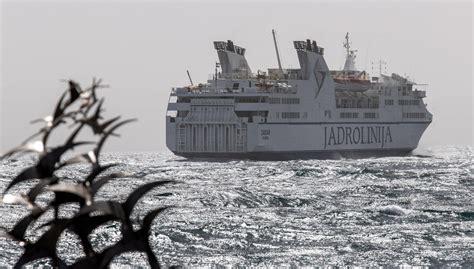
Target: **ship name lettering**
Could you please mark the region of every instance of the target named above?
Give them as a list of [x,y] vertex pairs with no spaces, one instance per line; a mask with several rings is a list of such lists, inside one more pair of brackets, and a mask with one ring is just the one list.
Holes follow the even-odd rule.
[[333,127],[324,127],[324,146],[325,150],[328,146],[340,145],[371,144],[379,144],[382,149],[386,143],[393,143],[390,126],[367,126],[345,127]]

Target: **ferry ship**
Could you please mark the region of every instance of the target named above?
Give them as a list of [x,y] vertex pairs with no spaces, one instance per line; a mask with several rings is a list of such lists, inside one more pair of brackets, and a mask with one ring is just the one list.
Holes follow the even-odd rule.
[[293,69],[282,68],[275,34],[272,30],[278,68],[270,68],[265,72],[253,73],[245,57],[246,48],[235,45],[231,40],[214,42],[219,61],[212,76],[204,83],[194,85],[189,75],[190,85],[184,87],[172,88],[166,114],[166,145],[174,154],[187,157],[211,157],[269,159],[331,158],[345,157],[350,158],[377,156],[406,155],[416,148],[422,135],[433,119],[422,99],[426,97],[425,84],[417,84],[406,77],[392,73],[391,75],[383,74],[382,69],[376,77],[365,71],[360,71],[355,67],[356,50],[352,50],[348,32],[343,43],[346,53],[346,58],[343,70],[330,70],[324,58],[324,49],[313,40],[293,41],[301,68]]

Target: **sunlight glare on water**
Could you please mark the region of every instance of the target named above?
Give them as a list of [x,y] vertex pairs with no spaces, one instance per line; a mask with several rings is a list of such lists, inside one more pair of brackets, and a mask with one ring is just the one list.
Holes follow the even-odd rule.
[[[129,173],[128,178],[113,180],[101,189],[96,200],[109,199],[124,200],[130,191],[143,183],[156,180],[171,179],[178,182],[150,192],[136,206],[131,219],[140,219],[150,210],[163,205],[174,206],[155,220],[150,237],[154,252],[164,265],[207,266],[219,265],[228,266],[381,265],[402,265],[461,266],[468,267],[474,264],[472,253],[474,244],[473,166],[472,161],[473,149],[469,147],[440,147],[415,151],[412,156],[362,159],[271,161],[232,160],[219,162],[202,159],[189,160],[167,153],[117,153],[104,155],[103,163],[121,163],[115,170]],[[34,162],[33,155],[0,162],[0,186],[3,190],[10,180],[22,169]],[[100,250],[120,239],[119,223],[110,222],[95,231],[90,237],[96,249]],[[66,234],[58,244],[58,254],[70,264],[83,255],[75,236]],[[10,239],[0,238],[0,265],[13,265],[22,252],[22,248]],[[2,227],[11,228],[21,215],[27,212],[22,206],[1,204],[0,209]],[[119,256],[113,263],[147,266],[146,257],[138,252]],[[58,171],[58,175],[77,180],[88,171],[84,164]],[[33,183],[26,183],[12,189],[11,193],[24,190]],[[38,198],[39,202],[45,202],[51,197],[45,194]],[[160,192],[173,192],[169,197],[157,197]],[[32,240],[37,238],[37,233],[31,230],[28,234]]]

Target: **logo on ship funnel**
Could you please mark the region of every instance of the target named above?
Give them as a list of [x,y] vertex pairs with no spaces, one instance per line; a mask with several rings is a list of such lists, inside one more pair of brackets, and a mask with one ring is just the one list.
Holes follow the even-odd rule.
[[315,65],[314,70],[314,74],[316,82],[318,88],[316,89],[315,98],[318,96],[321,90],[326,77],[326,72],[324,71],[319,71],[323,69],[320,62],[320,59],[318,58]]

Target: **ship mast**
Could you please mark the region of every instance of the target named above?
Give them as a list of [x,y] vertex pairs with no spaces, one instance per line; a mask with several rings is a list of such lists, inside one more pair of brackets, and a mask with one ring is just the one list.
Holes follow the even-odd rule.
[[187,74],[190,82],[191,84],[191,86],[193,86],[193,82],[191,78],[189,70],[187,70]]
[[356,67],[355,66],[355,59],[356,57],[355,52],[357,52],[357,50],[351,50],[350,47],[351,43],[349,40],[349,34],[347,31],[345,38],[345,42],[343,42],[343,45],[346,50],[346,59],[344,67],[344,71],[357,71]]
[[283,71],[280,58],[275,34],[275,30],[273,29],[272,28],[272,32],[274,43],[275,48],[278,64],[279,69],[279,73],[282,77],[284,75]]
[[350,52],[350,46],[351,42],[349,42],[349,34],[347,31],[345,38],[346,41],[343,44],[344,48],[346,48],[346,56],[349,56]]

